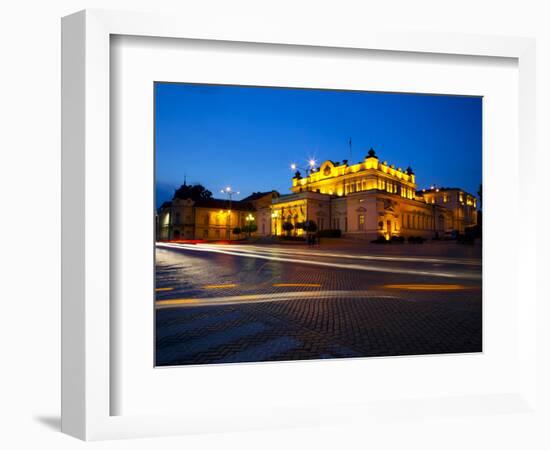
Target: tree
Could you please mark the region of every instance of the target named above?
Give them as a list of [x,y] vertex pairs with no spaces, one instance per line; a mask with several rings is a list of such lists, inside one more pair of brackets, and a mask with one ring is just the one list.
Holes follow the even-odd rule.
[[312,233],[316,232],[318,228],[316,222],[312,220],[307,220],[309,221],[304,222],[304,227],[303,229],[307,232]]
[[207,200],[212,198],[212,193],[203,186],[199,184],[193,185],[188,185],[184,183],[175,191],[173,199],[180,199],[184,200],[186,199],[190,199],[194,201],[201,200]]
[[236,227],[232,229],[233,234],[234,234],[238,236],[242,233],[242,231],[240,227]]
[[290,222],[284,222],[282,225],[282,229],[286,232],[289,237],[291,232],[294,228],[294,225]]
[[243,230],[246,234],[247,232],[249,236],[253,233],[257,231],[257,225],[253,223],[249,223],[249,224],[244,225]]
[[483,191],[482,188],[482,184],[480,184],[479,187],[477,194],[478,194],[479,200],[479,209],[483,208],[482,207],[482,195]]

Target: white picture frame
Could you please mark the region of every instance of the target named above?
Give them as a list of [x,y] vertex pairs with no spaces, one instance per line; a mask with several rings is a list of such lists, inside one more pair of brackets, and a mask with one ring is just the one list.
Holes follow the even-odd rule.
[[[110,169],[110,109],[112,100],[110,90],[110,41],[112,35],[190,39],[210,41],[296,45],[304,48],[361,49],[381,51],[511,58],[518,61],[519,93],[518,108],[519,151],[522,157],[518,161],[517,210],[525,220],[534,219],[533,197],[527,195],[533,188],[530,161],[535,155],[535,44],[533,39],[428,33],[423,34],[376,30],[314,34],[301,30],[281,30],[258,21],[237,29],[226,23],[195,23],[188,18],[167,15],[88,10],[65,17],[62,23],[62,147],[62,430],[66,433],[87,440],[149,436],[296,425],[322,424],[338,419],[346,421],[352,416],[359,421],[372,419],[378,414],[392,416],[392,402],[377,401],[369,404],[363,402],[334,405],[329,412],[318,405],[306,405],[302,408],[279,406],[272,415],[248,413],[256,420],[209,420],[203,415],[159,414],[112,415],[111,398],[115,387],[111,378],[112,353],[110,336],[115,332],[110,309],[111,283],[110,277],[111,243],[110,187],[116,174]],[[523,294],[518,306],[518,331],[517,350],[521,364],[515,390],[484,397],[480,394],[459,399],[447,398],[437,399],[437,410],[462,414],[493,413],[504,406],[520,413],[536,408],[536,343],[535,242],[523,242],[514,249],[519,260],[526,262],[517,268]],[[411,412],[434,405],[434,398],[412,400],[408,407]]]

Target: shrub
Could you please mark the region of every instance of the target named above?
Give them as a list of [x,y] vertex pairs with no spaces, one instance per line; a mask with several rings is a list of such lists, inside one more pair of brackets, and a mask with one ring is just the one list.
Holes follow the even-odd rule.
[[284,235],[279,237],[281,238],[279,239],[286,241],[305,241],[305,238],[301,236]]
[[319,237],[339,238],[340,238],[342,234],[340,229],[328,229],[324,230],[321,230],[317,233]]
[[390,242],[384,238],[386,237],[379,235],[376,239],[371,241],[371,243],[380,244],[386,244]]
[[408,240],[408,243],[415,244],[422,244],[425,240],[423,237],[419,236],[409,236],[407,240]]
[[390,241],[392,243],[404,243],[405,239],[403,236],[391,236]]
[[242,233],[242,231],[240,227],[235,227],[236,228],[233,228],[232,232],[234,233],[232,234],[238,235]]
[[473,235],[469,234],[461,234],[457,236],[457,243],[462,244],[469,245],[473,245],[475,241],[475,237]]

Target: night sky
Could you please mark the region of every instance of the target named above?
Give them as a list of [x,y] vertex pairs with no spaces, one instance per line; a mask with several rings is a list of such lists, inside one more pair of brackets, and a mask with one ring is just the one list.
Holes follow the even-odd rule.
[[[432,185],[462,188],[477,196],[482,173],[482,99],[475,97],[380,93],[322,90],[157,83],[155,87],[156,153],[156,184],[157,206],[172,197],[175,188],[182,184],[186,174],[188,184],[202,183],[217,198],[224,198],[219,189],[229,186],[242,193],[236,199],[243,198],[254,191],[278,190],[281,194],[289,194],[293,173],[290,169],[291,162],[305,168],[310,157],[321,163],[325,160],[359,162],[364,158],[370,148],[374,148],[379,159],[405,169],[410,165],[415,172],[418,189]],[[352,138],[352,158],[348,144]]]

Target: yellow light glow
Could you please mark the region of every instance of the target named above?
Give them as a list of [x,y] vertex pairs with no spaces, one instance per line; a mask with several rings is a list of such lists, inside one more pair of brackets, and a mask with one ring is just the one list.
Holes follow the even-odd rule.
[[321,287],[321,284],[298,283],[297,283],[277,283],[272,285],[274,286],[272,287]]
[[223,284],[219,285],[205,285],[204,288],[207,289],[217,289],[232,288],[237,286],[237,284]]
[[158,301],[156,302],[156,306],[163,306],[174,305],[187,304],[198,303],[198,299],[172,299],[168,300],[164,300]]
[[175,289],[172,287],[162,287],[160,288],[156,288],[155,291],[158,292],[171,291]]

